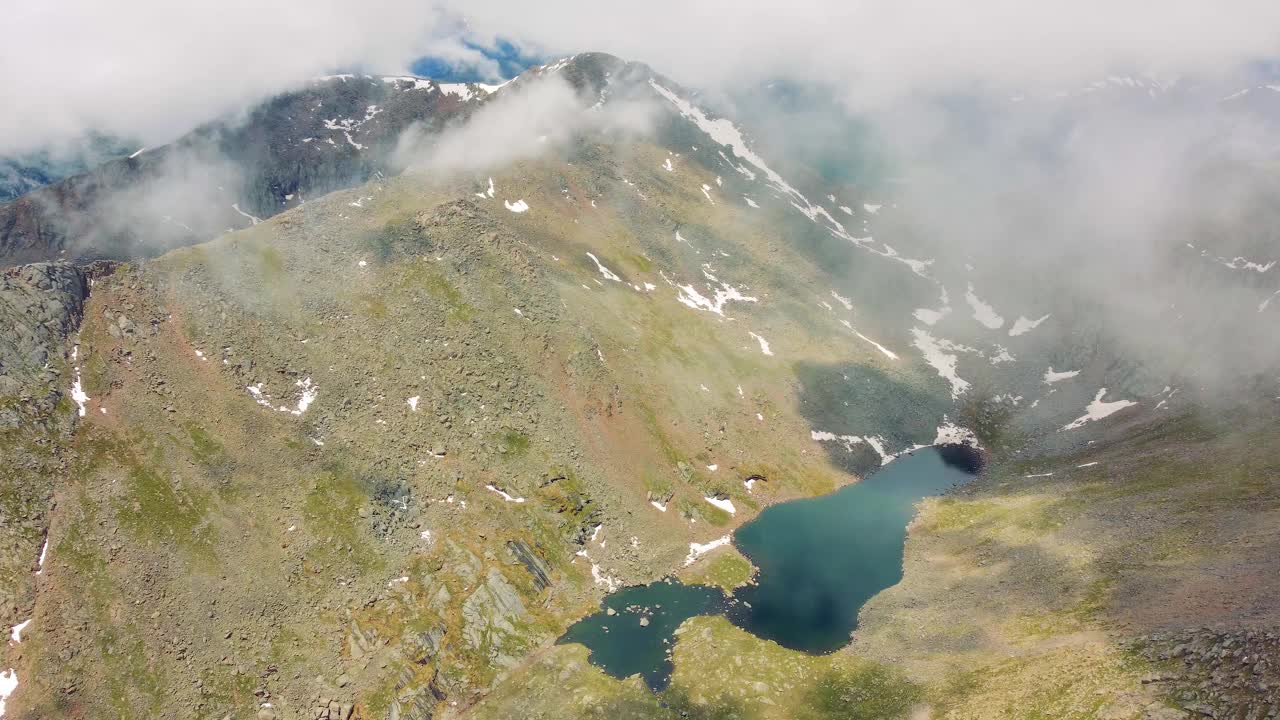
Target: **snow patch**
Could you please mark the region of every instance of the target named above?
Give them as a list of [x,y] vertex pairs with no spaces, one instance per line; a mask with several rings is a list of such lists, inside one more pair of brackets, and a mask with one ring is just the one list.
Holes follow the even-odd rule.
[[1055,372],[1052,367],[1049,367],[1043,377],[1044,384],[1052,384],[1064,380],[1076,377],[1080,374],[1079,370],[1059,372]]
[[595,264],[598,270],[605,279],[617,282],[621,282],[621,278],[614,273],[602,264],[598,258],[592,252],[587,252],[586,254]]
[[1034,321],[1020,315],[1013,324],[1008,333],[1009,336],[1018,336],[1030,331],[1037,327],[1052,315],[1046,314]]
[[877,348],[883,354],[890,359],[895,361],[899,359],[898,355],[876,341],[868,337],[855,329],[846,321],[840,321],[859,338]]
[[667,281],[678,289],[677,301],[696,310],[705,310],[725,318],[724,307],[730,301],[758,303],[758,298],[744,295],[740,290],[726,283],[721,282],[719,288],[715,290],[713,299],[704,296],[690,284],[684,285],[676,285],[669,280]]
[[6,702],[18,686],[18,677],[15,669],[12,668],[6,671],[0,672],[0,717],[3,717],[5,709]]
[[937,310],[925,308],[916,309],[913,314],[917,320],[927,325],[932,326],[947,316],[951,311],[948,294],[946,288],[942,286],[940,297],[941,307]]
[[466,83],[438,83],[438,87],[442,93],[454,96],[458,98],[464,103],[480,96],[474,89],[478,89],[486,95],[493,91],[489,88],[495,89],[501,86],[489,86],[481,87]]
[[514,497],[491,484],[487,484],[485,488],[499,495],[507,502],[522,503],[526,502],[525,498],[521,497]]
[[1280,289],[1262,301],[1258,306],[1257,311],[1262,312],[1266,310],[1270,303],[1276,296],[1280,295]]
[[48,536],[46,535],[39,555],[37,569],[35,573],[37,576],[42,575],[47,555],[49,543]]
[[1007,362],[1013,362],[1016,358],[1012,355],[1008,349],[1001,345],[997,344],[993,346],[993,352],[988,358],[992,365],[998,365]]
[[11,631],[11,641],[14,643],[22,643],[22,632],[31,624],[32,620],[29,618],[16,625],[12,626]]
[[761,336],[753,332],[747,333],[758,342],[762,353],[767,356],[773,356],[774,354],[771,350],[769,342]]
[[318,395],[318,386],[314,385],[310,377],[295,382],[295,386],[301,389],[301,393],[295,407],[291,408],[286,406],[273,406],[272,397],[265,389],[264,383],[260,382],[245,387],[247,391],[259,405],[282,412],[286,412],[296,416],[302,415],[314,401]]
[[526,212],[529,208],[529,206],[522,198],[513,203],[509,201],[504,201],[505,208],[514,213],[521,213]]
[[820,442],[837,442],[844,446],[850,453],[855,445],[866,444],[874,450],[881,458],[882,465],[888,464],[895,456],[886,452],[884,444],[884,438],[876,436],[836,435],[827,431],[811,430],[811,439]]
[[1236,257],[1228,261],[1221,259],[1218,260],[1225,266],[1232,269],[1252,270],[1261,273],[1267,272],[1278,263],[1274,260],[1265,264],[1252,261],[1242,257]]
[[938,426],[934,440],[932,445],[958,444],[969,445],[975,447],[981,447],[976,434],[971,430],[950,422],[944,415],[943,423]]
[[690,550],[684,562],[684,566],[688,566],[692,564],[699,558],[715,549],[730,544],[730,535],[724,536],[706,543],[690,543]]
[[75,370],[74,379],[71,390],[71,394],[72,400],[76,403],[78,410],[78,415],[83,418],[86,413],[86,403],[91,399],[85,392],[82,384],[80,367],[76,366]]
[[1004,319],[996,313],[993,307],[983,301],[976,295],[973,284],[969,283],[965,298],[972,309],[974,319],[989,329],[1000,329],[1004,323]]
[[252,225],[256,225],[262,222],[262,220],[250,214],[245,212],[239,208],[238,203],[233,203],[231,207],[234,211],[250,220]]
[[591,565],[591,570],[594,582],[606,588],[608,592],[615,592],[621,585],[621,581],[611,576],[604,574],[600,569],[598,565],[593,562]]
[[1105,418],[1123,409],[1137,404],[1135,401],[1121,400],[1110,402],[1104,402],[1103,398],[1107,392],[1107,388],[1100,388],[1094,399],[1086,408],[1086,414],[1064,426],[1061,430],[1069,430],[1077,428],[1089,422]]
[[913,327],[912,332],[914,337],[913,346],[921,351],[926,362],[936,370],[939,375],[950,383],[953,400],[958,397],[969,389],[970,383],[957,375],[956,368],[958,359],[956,355],[948,353],[945,350],[960,347],[943,340],[939,340],[923,329]]
[[407,405],[411,408],[411,411],[416,412],[418,403],[420,399],[420,396],[413,396],[406,400]]
[[732,515],[736,514],[736,510],[731,500],[727,498],[721,499],[714,496],[707,496],[702,499],[714,506]]

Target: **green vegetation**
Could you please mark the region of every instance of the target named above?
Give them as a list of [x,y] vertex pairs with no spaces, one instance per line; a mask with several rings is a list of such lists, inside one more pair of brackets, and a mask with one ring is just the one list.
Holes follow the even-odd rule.
[[166,479],[156,470],[141,463],[131,463],[127,468],[126,493],[118,503],[117,514],[122,526],[136,534],[164,539],[180,545],[209,546],[213,540],[211,527],[202,526],[208,503],[199,493],[185,489]]
[[337,466],[331,466],[320,473],[304,500],[303,507],[304,518],[318,537],[328,538],[307,550],[307,562],[315,566],[349,562],[361,573],[381,564],[377,554],[367,541],[359,520],[361,508],[371,500],[367,490],[346,471]]
[[258,259],[264,277],[269,280],[277,280],[285,274],[285,266],[283,257],[279,250],[267,244],[259,244],[256,249]]
[[805,694],[805,700],[796,716],[801,720],[885,720],[904,717],[923,697],[922,689],[908,681],[901,672],[880,664],[861,663],[849,668],[836,667],[823,674]]
[[193,454],[198,463],[207,466],[226,462],[229,456],[222,444],[215,439],[205,428],[193,423],[186,423],[184,427],[193,444]]
[[703,584],[718,587],[728,593],[752,580],[754,569],[750,562],[735,549],[731,547],[716,552],[710,558],[683,571],[679,575],[680,579],[687,584]]
[[530,445],[530,439],[523,433],[513,430],[506,430],[498,435],[493,442],[498,448],[499,453],[509,459],[521,457],[528,452]]
[[432,299],[443,303],[449,315],[460,321],[466,321],[474,316],[475,308],[468,304],[459,290],[449,281],[438,267],[425,262],[413,262],[398,266],[400,275],[395,283],[396,289],[402,292],[411,292],[418,289],[425,290]]

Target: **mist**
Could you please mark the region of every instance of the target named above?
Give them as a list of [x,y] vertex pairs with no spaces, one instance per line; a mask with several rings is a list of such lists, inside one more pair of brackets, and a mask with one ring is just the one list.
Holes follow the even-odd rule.
[[594,99],[584,97],[559,75],[550,75],[504,88],[497,98],[472,114],[465,123],[438,133],[427,132],[420,123],[411,125],[400,137],[392,157],[392,167],[409,172],[457,173],[493,170],[514,162],[529,159],[562,149],[578,134],[591,132],[614,136],[647,134],[651,132],[657,107],[653,99],[610,98],[608,103],[596,105]]
[[[138,157],[126,166],[117,164],[92,175],[78,177],[60,193],[34,192],[24,200],[35,205],[32,222],[57,226],[64,234],[64,250],[75,257],[145,257],[214,237],[224,232],[253,224],[250,214],[235,209],[242,204],[243,168],[212,148],[162,148]],[[116,182],[119,176],[128,176],[128,181]]]

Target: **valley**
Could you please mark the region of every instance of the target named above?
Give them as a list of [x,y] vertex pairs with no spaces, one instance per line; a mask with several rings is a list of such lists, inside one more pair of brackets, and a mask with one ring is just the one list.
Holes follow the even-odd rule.
[[[1194,358],[1137,356],[1090,303],[1025,276],[1000,284],[932,252],[945,242],[913,232],[909,208],[855,187],[801,189],[774,171],[732,122],[698,106],[690,92],[643,65],[589,52],[534,69],[500,88],[446,92],[427,80],[400,111],[490,129],[544,83],[564,82],[574,116],[592,117],[552,139],[515,138],[548,149],[446,173],[409,162],[397,174],[350,142],[329,184],[273,208],[223,233],[219,214],[205,230],[137,252],[14,266],[0,284],[0,493],[4,622],[14,630],[5,652],[6,718],[445,718],[1277,718],[1277,499],[1274,378],[1261,374],[1225,387],[1200,378]],[[1191,252],[1170,265],[1191,296],[1237,278],[1239,270]],[[1238,322],[1265,322],[1265,283],[1252,277],[1235,295]],[[1200,339],[1229,326],[1171,314],[1168,330]],[[7,255],[17,264],[69,246],[57,239]],[[389,156],[400,128],[385,127],[376,152]],[[959,470],[932,447],[964,446]]]

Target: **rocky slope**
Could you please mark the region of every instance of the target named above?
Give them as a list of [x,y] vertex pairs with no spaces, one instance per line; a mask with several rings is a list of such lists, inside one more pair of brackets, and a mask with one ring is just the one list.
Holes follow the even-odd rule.
[[[18,627],[4,659],[18,683],[7,708],[12,717],[376,718],[487,717],[1180,717],[1195,711],[1268,713],[1248,686],[1225,676],[1250,654],[1197,634],[1207,624],[1266,649],[1277,619],[1271,547],[1275,455],[1264,440],[1276,425],[1269,405],[1207,410],[1194,382],[1130,358],[1089,320],[1090,306],[1051,296],[1033,310],[1009,287],[975,287],[962,268],[931,261],[929,239],[912,237],[903,211],[873,197],[810,198],[757,155],[735,126],[698,108],[688,92],[644,66],[590,53],[533,70],[474,109],[511,102],[546,77],[567,76],[585,114],[614,102],[645,102],[653,113],[646,130],[583,124],[555,148],[481,172],[377,174],[406,122],[454,117],[462,98],[431,83],[334,77],[240,129],[270,151],[243,209],[265,218],[212,240],[120,266],[33,265],[9,271],[0,287],[0,311],[14,330],[1,346],[5,622]],[[905,581],[868,604],[851,647],[821,658],[788,651],[712,618],[694,618],[679,633],[672,689],[655,696],[634,679],[615,681],[587,663],[584,648],[552,642],[611,589],[676,573],[729,585],[746,579],[731,548],[699,557],[690,546],[719,539],[770,503],[831,491],[919,444],[978,440],[991,452],[990,472],[961,495],[925,503],[909,539]],[[280,177],[271,169],[327,136],[337,159],[322,173],[307,161]],[[149,152],[94,177],[144,177]],[[333,129],[308,109],[342,101]],[[1026,321],[992,320],[998,308],[1018,308]],[[311,190],[364,180],[320,197]]]
[[175,247],[212,238],[230,229],[248,226],[328,191],[361,183],[375,174],[391,172],[390,156],[400,134],[414,121],[434,130],[461,116],[493,90],[492,86],[438,83],[425,79],[345,75],[324,78],[255,107],[247,116],[210,123],[167,145],[138,151],[0,205],[0,264],[9,265],[61,258],[126,258],[150,255]]

